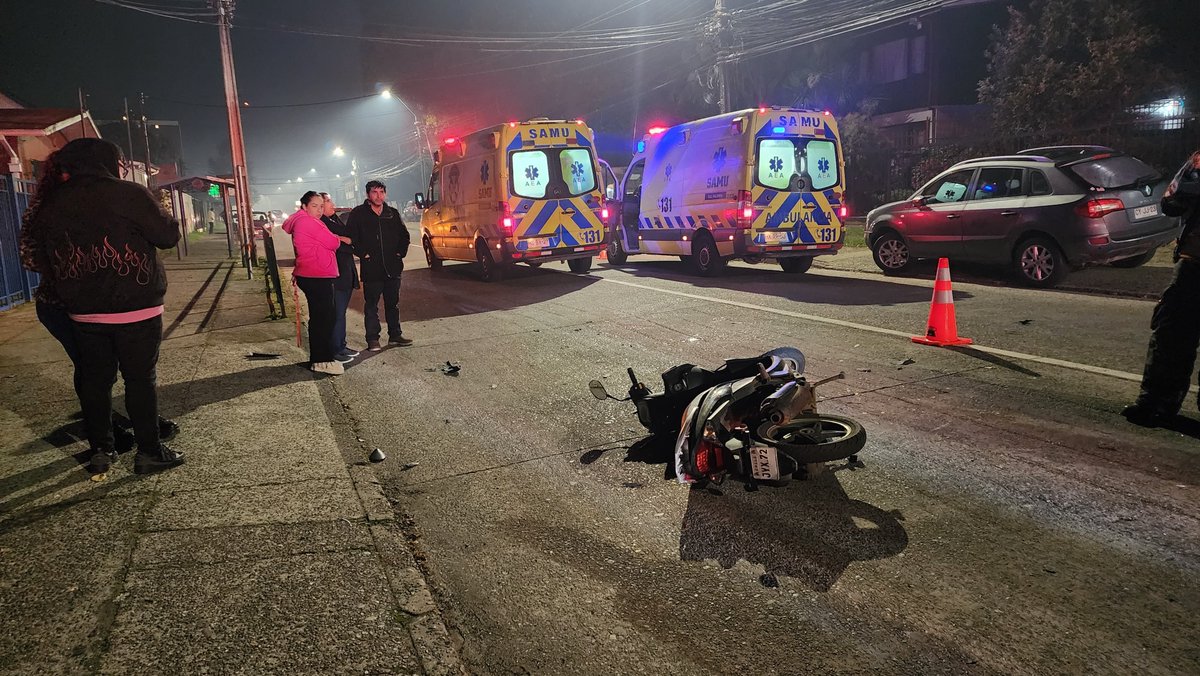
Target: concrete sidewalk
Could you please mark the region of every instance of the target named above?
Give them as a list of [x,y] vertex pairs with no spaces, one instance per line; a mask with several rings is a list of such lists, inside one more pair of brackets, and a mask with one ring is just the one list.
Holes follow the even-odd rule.
[[[61,347],[38,323],[32,303],[0,315],[0,616],[0,671],[6,674],[63,673],[461,673],[456,650],[397,522],[360,449],[338,441],[353,437],[332,386],[305,368],[306,354],[295,346],[293,319],[269,322],[261,274],[250,282],[237,262],[227,260],[224,236],[210,234],[192,242],[186,259],[166,258],[170,285],[159,370],[161,412],[181,424],[182,432],[171,445],[188,456],[184,466],[146,478],[132,474],[132,451],[99,482],[89,478],[82,423],[70,416],[79,409],[71,384],[72,367]],[[248,360],[252,352],[279,354],[279,359]]]

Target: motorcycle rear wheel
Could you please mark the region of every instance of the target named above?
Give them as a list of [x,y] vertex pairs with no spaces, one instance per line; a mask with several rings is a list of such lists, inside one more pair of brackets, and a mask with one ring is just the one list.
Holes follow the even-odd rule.
[[819,463],[848,458],[858,453],[866,444],[866,431],[858,422],[846,417],[820,414],[816,416],[799,417],[778,425],[767,423],[759,427],[756,437],[760,441],[776,448],[800,464]]

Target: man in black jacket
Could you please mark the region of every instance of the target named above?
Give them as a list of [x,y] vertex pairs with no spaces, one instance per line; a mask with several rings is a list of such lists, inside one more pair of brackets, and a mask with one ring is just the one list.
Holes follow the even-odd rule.
[[1175,252],[1175,272],[1171,283],[1163,293],[1152,315],[1150,340],[1140,393],[1135,403],[1125,408],[1122,413],[1130,422],[1147,427],[1170,426],[1186,397],[1200,340],[1200,312],[1197,308],[1200,297],[1200,151],[1196,151],[1179,171],[1165,193],[1161,206],[1165,215],[1182,217],[1183,226]]
[[367,199],[364,203],[354,208],[348,220],[354,252],[361,260],[361,276],[364,295],[364,322],[368,350],[376,352],[382,349],[380,343],[381,327],[378,316],[378,301],[383,296],[385,317],[388,325],[388,346],[407,346],[413,342],[402,335],[399,312],[399,293],[403,263],[410,241],[410,236],[398,210],[386,204],[386,187],[381,181],[373,180],[366,184]]
[[353,290],[359,288],[359,278],[354,259],[350,228],[336,216],[336,207],[330,193],[323,192],[319,194],[324,198],[324,209],[321,220],[332,233],[340,238],[341,243],[336,253],[339,275],[334,281],[335,319],[333,333],[333,344],[335,360],[341,363],[349,363],[360,354],[356,351],[348,347],[346,340],[346,313]]

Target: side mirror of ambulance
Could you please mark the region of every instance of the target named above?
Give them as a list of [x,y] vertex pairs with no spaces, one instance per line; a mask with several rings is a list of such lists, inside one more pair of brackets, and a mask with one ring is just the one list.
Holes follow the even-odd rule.
[[414,198],[414,202],[415,206],[419,209],[424,209],[428,206],[425,201],[423,193],[416,193]]

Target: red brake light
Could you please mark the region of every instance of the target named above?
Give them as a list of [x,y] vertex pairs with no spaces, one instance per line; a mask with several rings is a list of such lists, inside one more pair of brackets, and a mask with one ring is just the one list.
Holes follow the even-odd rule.
[[454,137],[449,137],[443,140],[444,145],[449,145],[453,144],[458,140]]
[[746,190],[738,191],[738,200],[736,226],[739,228],[750,228],[754,218],[754,210],[752,202],[752,193]]
[[844,219],[848,217],[849,213],[848,207],[846,205],[842,205],[839,210],[839,218]]
[[601,209],[601,218],[606,221],[609,217],[609,210],[606,206]]
[[506,234],[511,234],[515,227],[515,220],[511,213],[511,207],[507,201],[501,201],[499,204],[499,209],[501,214],[500,223],[503,229]]
[[1088,218],[1100,218],[1109,213],[1125,210],[1125,206],[1121,200],[1116,198],[1104,198],[1100,199],[1092,199],[1080,204],[1076,209],[1079,214]]

